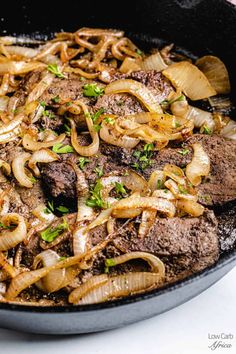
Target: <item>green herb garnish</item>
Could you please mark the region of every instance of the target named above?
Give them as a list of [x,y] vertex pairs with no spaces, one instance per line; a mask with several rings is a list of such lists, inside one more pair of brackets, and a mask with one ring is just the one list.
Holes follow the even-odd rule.
[[133,156],[137,158],[138,161],[133,164],[132,165],[133,168],[138,169],[144,170],[152,164],[152,162],[151,158],[153,154],[154,146],[154,144],[152,143],[145,145],[143,151],[138,150],[134,151]]
[[94,122],[95,124],[98,119],[104,112],[105,111],[104,108],[99,109],[96,113],[95,113],[91,115],[91,119],[93,120],[93,124]]
[[125,188],[123,183],[115,182],[115,186],[116,192],[119,196],[119,199],[121,196],[121,198],[126,196],[127,194],[127,192]]
[[102,167],[100,168],[101,167],[97,167],[92,171],[96,173],[99,178],[103,176],[104,172],[103,174],[103,168]]
[[203,127],[203,132],[202,130],[203,134],[211,135],[212,133],[211,129],[205,125],[203,125],[202,129]]
[[106,123],[113,125],[115,124],[115,119],[114,119],[110,117],[105,117],[104,120]]
[[187,155],[190,151],[189,149],[185,149],[185,148],[181,150],[177,150],[179,151],[177,152],[183,156]]
[[102,127],[101,128],[101,124],[94,124],[94,127],[93,125],[95,132],[99,132],[100,131]]
[[55,103],[59,103],[60,102],[60,98],[58,94],[57,96],[53,97],[51,100]]
[[57,210],[62,213],[65,214],[69,212],[69,209],[67,207],[60,205],[61,206],[57,207]]
[[48,214],[53,213],[54,213],[55,209],[54,207],[54,203],[53,201],[49,201],[47,202],[47,206],[44,210],[44,213]]
[[178,189],[181,194],[186,194],[184,195],[188,194],[187,190],[181,185],[179,183],[178,188]]
[[103,200],[101,194],[102,188],[103,188],[102,184],[100,180],[99,179],[94,187],[90,192],[90,199],[89,197],[86,201],[86,205],[92,207],[102,208],[106,208],[107,206],[107,205]]
[[65,123],[63,126],[65,131],[68,136],[72,135],[71,134],[71,128]]
[[142,56],[143,52],[139,49],[136,49],[136,53],[141,56]]
[[97,97],[103,94],[104,93],[104,89],[97,86],[97,84],[85,84],[83,87],[83,95],[87,97]]
[[79,162],[79,166],[81,170],[83,170],[86,164],[90,162],[90,160],[89,159],[84,157],[80,157],[78,160]]
[[11,229],[15,227],[14,225],[8,225],[10,226],[6,225],[4,225],[1,221],[0,224],[0,228],[3,229]]
[[157,189],[162,189],[163,188],[163,184],[162,180],[158,179],[157,182]]
[[43,240],[49,243],[53,241],[56,237],[64,231],[68,229],[69,226],[65,219],[64,221],[63,219],[63,223],[60,224],[54,228],[50,227],[41,232],[40,235]]
[[61,78],[65,78],[65,76],[58,67],[58,65],[56,64],[51,64],[47,66],[47,70],[56,76],[56,77]]
[[68,145],[63,145],[62,143],[58,143],[54,145],[53,146],[52,151],[59,154],[71,153],[75,151],[74,150],[72,146]]

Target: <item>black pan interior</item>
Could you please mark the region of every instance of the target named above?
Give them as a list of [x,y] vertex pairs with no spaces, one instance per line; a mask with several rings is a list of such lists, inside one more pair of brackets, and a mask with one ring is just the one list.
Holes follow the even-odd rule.
[[[122,29],[142,48],[147,49],[169,43],[175,43],[179,52],[184,51],[194,57],[209,54],[217,55],[223,60],[229,70],[232,88],[231,100],[236,104],[236,72],[235,68],[236,56],[236,7],[224,0],[152,0],[144,1],[138,0],[129,2],[121,0],[116,3],[112,2],[91,0],[85,2],[69,0],[63,6],[57,1],[45,1],[35,2],[28,0],[15,0],[1,4],[0,25],[0,35],[17,35],[22,34],[40,38],[42,36],[51,37],[55,31],[74,31],[82,26],[91,27],[118,28]],[[221,222],[220,230],[221,258],[228,258],[229,254],[234,252],[236,242],[235,227],[236,203],[229,203],[215,210]]]

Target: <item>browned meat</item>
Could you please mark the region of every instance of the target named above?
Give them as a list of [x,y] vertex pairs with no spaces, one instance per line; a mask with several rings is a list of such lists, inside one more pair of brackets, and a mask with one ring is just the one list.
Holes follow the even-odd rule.
[[[201,185],[198,187],[200,200],[203,205],[218,205],[236,199],[236,168],[235,164],[236,148],[236,142],[232,140],[227,140],[222,137],[215,135],[211,136],[202,134],[195,134],[186,141],[183,146],[179,145],[179,147],[169,147],[161,150],[157,153],[154,153],[152,159],[152,163],[148,168],[143,171],[140,171],[147,179],[155,169],[163,168],[165,164],[171,163],[183,168],[189,163],[191,162],[193,154],[191,146],[194,142],[200,142],[209,156],[211,161],[211,170],[210,175],[203,180]],[[118,164],[120,163],[127,166],[131,166],[136,160],[133,155],[133,151],[103,144],[101,147],[102,152],[110,158],[113,162]],[[180,153],[184,146],[190,151],[184,156]]]
[[29,73],[28,73],[23,79],[20,84],[19,90],[16,91],[15,95],[18,99],[17,105],[20,106],[24,104],[25,102],[25,100],[28,95],[33,89],[36,84],[41,80],[42,76],[42,71],[34,71]]
[[198,187],[199,193],[202,203],[212,205],[222,204],[226,202],[234,200],[236,197],[236,166],[235,162],[236,156],[236,142],[233,140],[227,140],[222,137],[216,135],[212,136],[198,134],[190,138],[186,143],[186,144],[190,145],[196,141],[201,143],[209,156],[211,161],[211,169],[209,177],[206,177],[202,184]]
[[[144,111],[145,110],[135,97],[128,94],[116,94],[112,95],[104,95],[98,98],[98,100],[94,108],[97,110],[103,107],[107,113],[112,114],[121,115],[126,115]],[[115,75],[114,78],[116,80],[121,78],[125,78],[132,79],[138,81],[142,83],[152,90],[156,98],[157,102],[163,101],[169,94],[171,90],[171,87],[162,74],[154,70],[148,72],[140,71],[134,72],[128,75]]]
[[119,237],[114,242],[115,246],[123,252],[140,251],[149,252],[159,257],[164,260],[165,264],[169,264],[167,276],[167,281],[176,280],[176,274],[180,277],[185,274],[199,271],[213,264],[218,259],[219,249],[217,234],[217,221],[213,212],[207,211],[204,215],[198,218],[157,218],[155,223],[147,236],[143,239],[138,238],[136,228],[134,223],[130,223],[129,226],[119,233]]
[[220,248],[222,252],[226,251],[230,251],[232,249],[236,246],[236,206],[235,202],[233,203],[228,204],[230,205],[224,205],[223,208],[223,213],[220,209],[220,213],[217,218],[218,220],[218,235],[220,244]]
[[42,168],[41,172],[42,182],[44,186],[51,196],[55,198],[58,197],[62,197],[72,199],[76,199],[76,178],[77,180],[76,174],[73,168],[69,163],[65,162],[52,162],[54,163],[47,164]]

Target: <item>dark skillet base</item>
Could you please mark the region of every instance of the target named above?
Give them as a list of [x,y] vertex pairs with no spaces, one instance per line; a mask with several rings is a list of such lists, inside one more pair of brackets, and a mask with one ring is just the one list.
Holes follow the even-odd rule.
[[[83,2],[81,1],[67,0],[62,12],[57,0],[48,1],[40,0],[40,7],[30,0],[13,0],[4,3],[1,7],[0,35],[30,33],[48,34],[63,29],[67,31],[74,31],[79,27],[86,26],[124,29],[129,37],[130,35],[141,48],[148,48],[158,46],[161,42],[155,38],[163,38],[163,43],[169,43],[173,42],[183,48],[187,48],[192,54],[204,55],[213,53],[221,58],[229,69],[232,87],[232,99],[235,103],[236,81],[235,59],[236,51],[236,33],[235,29],[236,17],[236,8],[223,0],[141,0],[127,2],[127,0],[119,0],[115,7],[112,2],[92,0]],[[21,306],[17,305],[0,304],[0,327],[34,333],[49,334],[69,334],[95,332],[116,328],[142,320],[167,311],[189,300],[208,288],[226,274],[236,263],[236,249],[227,254],[223,254],[216,265],[183,281],[159,290],[109,303],[77,307],[60,308],[54,307],[46,308]]]
[[192,276],[183,281],[159,290],[146,294],[132,297],[104,304],[65,308],[63,309],[59,307],[53,308],[32,308],[24,306],[21,307],[12,305],[10,309],[8,305],[2,305],[0,312],[1,327],[32,333],[45,334],[57,334],[63,335],[96,332],[117,328],[155,316],[171,309],[191,299],[205,290],[216,282],[232,269],[236,263],[236,253],[234,257],[230,256],[219,261],[217,265],[205,270],[198,275]]

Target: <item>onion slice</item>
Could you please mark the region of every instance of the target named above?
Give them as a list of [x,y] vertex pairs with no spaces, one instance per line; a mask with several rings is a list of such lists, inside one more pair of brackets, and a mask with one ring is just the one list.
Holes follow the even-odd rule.
[[22,143],[23,147],[27,150],[35,151],[44,148],[51,147],[56,144],[61,143],[62,143],[66,136],[64,133],[60,135],[56,138],[52,140],[42,142],[34,140],[34,139],[30,134],[26,133],[23,138]]
[[112,216],[115,217],[119,217],[119,211],[126,209],[138,209],[136,208],[145,209],[156,210],[161,213],[165,214],[168,217],[173,217],[175,214],[175,207],[173,203],[167,200],[155,197],[150,197],[130,196],[132,197],[125,198],[117,202],[114,206],[112,212]]
[[13,75],[19,75],[24,74],[33,70],[36,70],[44,68],[46,65],[40,62],[35,62],[15,61],[8,61],[6,62],[0,62],[0,75],[6,74],[7,73]]
[[215,125],[215,124],[212,113],[202,110],[196,107],[191,106],[190,105],[187,113],[185,117],[190,120],[193,120],[194,124],[194,127],[199,128],[200,128],[203,126],[207,126],[210,130],[212,132],[214,131]]
[[25,163],[30,159],[31,155],[32,154],[28,153],[24,152],[25,153],[22,153],[18,156],[13,159],[12,166],[12,170],[15,177],[21,186],[29,188],[31,188],[33,187],[32,176],[31,178],[26,174],[25,169]]
[[23,216],[20,215],[16,213],[10,213],[1,217],[1,221],[4,225],[9,226],[12,224],[16,225],[16,226],[13,231],[5,230],[2,231],[0,235],[0,251],[6,251],[13,248],[21,242],[26,238],[27,231],[26,224],[24,220]]
[[145,85],[137,81],[128,79],[120,79],[122,80],[117,80],[113,82],[106,86],[105,90],[105,94],[113,94],[125,92],[135,96],[150,112],[162,113],[162,109],[158,103],[156,98],[152,91],[148,89]]
[[181,199],[182,200],[177,200],[176,205],[177,209],[179,209],[184,212],[194,217],[198,217],[202,215],[204,212],[204,207],[200,204],[195,201],[191,200]]
[[80,292],[78,297],[72,292],[69,299],[73,300],[73,304],[83,305],[88,304],[98,303],[117,298],[125,296],[132,295],[151,289],[155,287],[161,283],[160,276],[161,275],[153,273],[145,272],[134,272],[107,278],[109,280],[105,282],[105,277],[104,280],[105,284],[96,287],[92,289],[85,295],[80,299]]
[[141,68],[146,71],[151,70],[161,71],[167,68],[168,66],[164,61],[159,51],[157,53],[149,55],[149,56],[145,58],[141,64]]
[[215,56],[208,55],[202,57],[196,61],[196,66],[202,71],[209,81],[212,86],[218,94],[226,94],[230,93],[230,89],[231,90],[229,77],[227,69],[225,65],[219,58]]
[[198,100],[210,97],[216,95],[217,92],[215,90],[211,85],[205,75],[194,65],[186,61],[180,61],[182,62],[175,63],[171,65],[163,71],[163,75],[169,79],[175,88],[180,90],[184,92],[184,94],[192,100]]
[[55,161],[59,159],[58,155],[52,151],[48,149],[40,149],[42,150],[35,151],[30,158],[28,164],[29,168],[31,168],[36,176],[38,177],[40,176],[40,172],[38,166],[37,168],[37,163],[49,163]]
[[210,170],[210,159],[209,157],[204,150],[201,144],[197,143],[196,143],[192,145],[194,152],[192,160],[187,166],[186,169],[186,175],[190,182],[195,186],[199,185],[201,182],[201,178],[202,176],[206,176],[209,174]]

